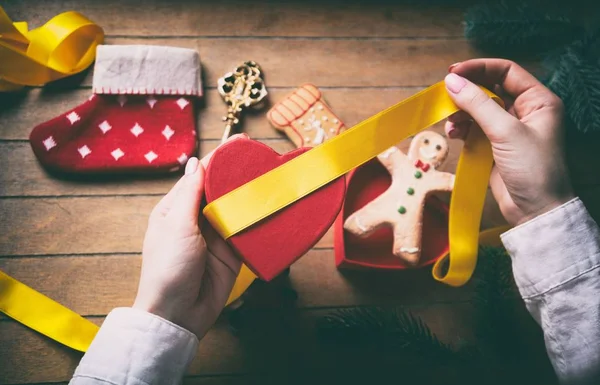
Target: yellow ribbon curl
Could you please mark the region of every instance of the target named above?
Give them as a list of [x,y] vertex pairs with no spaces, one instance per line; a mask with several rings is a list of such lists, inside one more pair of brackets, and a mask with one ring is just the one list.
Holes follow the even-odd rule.
[[13,22],[0,6],[0,92],[13,91],[26,86],[41,86],[49,82],[81,72],[94,61],[97,45],[103,44],[104,34],[103,29],[79,13],[71,11],[60,14],[54,17],[41,27],[29,31],[26,22]]
[[[448,117],[459,110],[447,93],[444,82],[440,82],[358,124],[344,133],[241,186],[207,205],[203,210],[203,214],[220,235],[226,239],[238,233],[316,190],[373,158],[390,147]],[[457,167],[455,185],[450,204],[449,225],[450,254],[436,263],[433,270],[434,278],[451,286],[461,286],[469,280],[474,270],[477,257],[479,226],[493,160],[490,143],[480,129],[472,129],[466,139]],[[497,103],[502,104],[501,98],[484,89]],[[446,260],[448,264],[447,272],[442,272]]]

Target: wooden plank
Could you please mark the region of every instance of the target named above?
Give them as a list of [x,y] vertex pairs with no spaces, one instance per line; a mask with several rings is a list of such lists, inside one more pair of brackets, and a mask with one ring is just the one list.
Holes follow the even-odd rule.
[[16,199],[5,199],[0,201],[0,212],[3,219],[0,223],[0,255],[53,254],[131,252],[140,252],[149,213],[161,197],[107,197],[105,198],[48,198],[28,200]]
[[[29,134],[35,126],[71,109],[88,99],[91,90],[63,89],[35,89],[25,94],[16,95],[0,94],[0,140],[28,140]],[[419,91],[420,88],[337,88],[322,90],[325,98],[346,125],[350,127]],[[221,118],[227,109],[216,89],[210,89],[199,103],[197,125],[202,140],[209,139],[217,140],[221,138],[224,126]],[[271,126],[264,115],[271,104],[283,99],[294,88],[272,89],[269,95],[269,102],[261,111],[252,111],[244,115],[241,130],[253,138],[264,139],[285,138]]]
[[[256,307],[269,308],[280,306],[285,299],[280,296],[283,287],[291,287],[299,294],[294,306],[300,308],[361,305],[421,305],[435,303],[458,302],[468,300],[472,293],[472,287],[452,288],[434,281],[428,268],[403,272],[361,271],[340,271],[335,268],[333,251],[329,249],[312,250],[292,266],[289,278],[282,277],[269,284],[260,283],[253,288],[247,300]],[[0,269],[16,279],[50,297],[80,314],[87,316],[105,316],[112,308],[132,305],[136,294],[141,264],[140,254],[129,255],[97,255],[82,257],[52,257],[0,258]]]
[[[289,342],[299,343],[304,342],[309,346],[315,343],[314,328],[315,319],[326,314],[328,310],[300,311],[291,309],[287,312],[265,312],[252,318],[250,322],[256,327],[255,333],[245,333],[236,338],[223,318],[203,339],[196,357],[190,366],[189,373],[193,375],[211,376],[227,374],[254,374],[272,371],[276,368],[290,367],[290,360],[297,356],[301,346],[291,346]],[[80,358],[79,354],[61,346],[13,321],[0,321],[0,368],[0,384],[68,381]],[[473,326],[472,311],[469,304],[440,305],[428,307],[410,307],[411,312],[423,318],[442,341],[457,341],[458,335],[465,341],[474,341],[471,331]],[[104,318],[93,317],[93,321],[99,325]],[[288,322],[281,322],[283,315]],[[299,333],[289,333],[295,330]]]
[[[14,198],[0,200],[0,215],[3,219],[0,223],[0,255],[38,255],[61,254],[133,253],[140,252],[149,214],[161,196],[120,196],[116,197],[58,198],[51,197],[38,199]],[[329,234],[317,245],[321,247],[331,247],[332,241]]]
[[[104,176],[87,175],[66,177],[49,174],[43,169],[35,157],[28,143],[22,142],[0,142],[0,161],[10,172],[0,172],[0,196],[11,196],[15,197],[28,196],[57,196],[108,195],[162,195],[169,191],[182,173],[143,177],[119,176],[108,175]],[[285,139],[262,140],[277,151],[284,153],[292,149],[293,145]],[[220,142],[214,141],[203,141],[200,146],[200,157],[217,147]]]
[[[62,381],[68,381],[81,358],[81,354],[63,346],[33,331],[14,321],[0,320],[0,327],[0,371],[0,384],[18,384],[39,382]],[[92,322],[100,325],[104,318],[90,318]]]
[[[321,87],[366,87],[427,86],[442,80],[450,64],[478,56],[465,40],[457,39],[447,39],[425,40],[417,39],[403,40],[393,39],[377,40],[365,39],[361,40],[343,39],[277,39],[243,38],[210,39],[204,38],[154,38],[150,39],[140,38],[114,37],[105,39],[107,44],[116,45],[134,45],[138,44],[172,46],[194,49],[199,52],[202,63],[204,83],[204,87],[216,87],[217,79],[245,60],[256,60],[264,70],[267,87],[294,87],[309,81]],[[85,73],[52,85],[59,88],[72,87],[83,79],[82,84],[88,86],[92,84],[93,69]]]
[[[375,37],[462,37],[463,6],[456,1],[449,5],[437,4],[402,4],[398,1],[393,4],[380,0],[365,2],[345,2],[339,1],[317,2],[306,1],[278,2],[260,0],[248,3],[240,0],[212,1],[170,1],[166,0],[147,2],[109,0],[99,3],[92,0],[78,1],[44,2],[9,0],[2,5],[14,20],[26,20],[33,26],[41,25],[56,14],[69,10],[77,10],[103,27],[107,35],[176,36],[248,36]],[[169,15],[158,20],[156,15]]]

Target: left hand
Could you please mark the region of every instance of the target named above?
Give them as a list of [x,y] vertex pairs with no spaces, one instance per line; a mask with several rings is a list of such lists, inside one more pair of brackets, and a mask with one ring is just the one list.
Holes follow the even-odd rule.
[[190,158],[186,166],[185,174],[157,205],[151,213],[143,247],[143,260],[138,292],[133,307],[155,314],[177,324],[194,333],[201,339],[214,323],[224,307],[242,263],[229,246],[200,215],[201,202],[204,192],[204,168],[207,164],[211,153],[200,162],[197,158]]

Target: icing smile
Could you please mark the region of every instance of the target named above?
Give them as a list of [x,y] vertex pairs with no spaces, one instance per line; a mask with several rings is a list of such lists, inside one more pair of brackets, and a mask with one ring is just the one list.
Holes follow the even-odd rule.
[[431,153],[427,151],[426,150],[425,148],[421,148],[419,151],[419,154],[425,159],[432,160],[436,158],[437,158],[438,155],[437,152]]

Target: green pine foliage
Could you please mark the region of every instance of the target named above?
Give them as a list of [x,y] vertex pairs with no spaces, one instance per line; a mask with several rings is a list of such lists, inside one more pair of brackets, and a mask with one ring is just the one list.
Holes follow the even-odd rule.
[[476,314],[478,328],[475,332],[482,346],[485,346],[486,354],[496,356],[505,356],[513,349],[515,344],[514,337],[517,333],[513,329],[513,317],[512,310],[515,306],[516,300],[520,301],[512,273],[511,260],[504,248],[486,247],[481,247],[478,256],[478,262],[474,280],[475,286],[474,304],[477,310]]
[[561,55],[549,60],[551,71],[546,85],[563,100],[569,123],[582,133],[593,132],[600,133],[600,32],[587,37],[568,46]]
[[334,380],[328,383],[342,384],[387,383],[433,383],[443,377],[447,385],[465,385],[477,383],[472,380],[485,378],[476,350],[469,346],[454,347],[441,341],[422,319],[405,310],[397,308],[360,307],[338,310],[320,319],[317,323],[317,331],[321,347],[327,350],[330,357],[335,357],[337,362],[341,362],[341,367],[332,366],[331,373],[335,373]]
[[473,6],[468,9],[465,16],[465,36],[477,48],[487,54],[507,56],[511,58],[543,54],[578,38],[585,32],[583,27],[564,15],[564,9],[560,12],[552,12],[545,2],[535,2],[524,0],[501,0],[499,1],[487,1]]
[[518,294],[512,272],[511,260],[508,254],[504,248],[500,247],[481,246],[479,250],[477,266],[475,276],[475,284],[476,302],[481,303],[489,303],[494,304],[500,300],[510,298],[517,298]]
[[322,318],[317,325],[317,329],[322,340],[329,343],[342,344],[350,344],[363,347],[372,346],[381,351],[391,351],[410,350],[410,354],[427,352],[428,355],[434,355],[438,357],[443,357],[453,353],[452,349],[447,345],[441,342],[423,321],[409,312],[398,309],[387,309],[376,307],[342,309]]
[[559,1],[523,0],[501,0],[499,1],[485,1],[469,8],[465,16],[465,35],[475,47],[485,54],[505,57],[516,60],[526,57],[544,58],[548,72],[544,75],[546,85],[563,100],[569,126],[581,133],[600,133],[600,32],[588,35],[582,21],[578,22],[565,14],[577,15],[576,10],[589,10],[592,14],[598,10],[599,5],[577,0],[573,0],[572,8],[565,8]]

